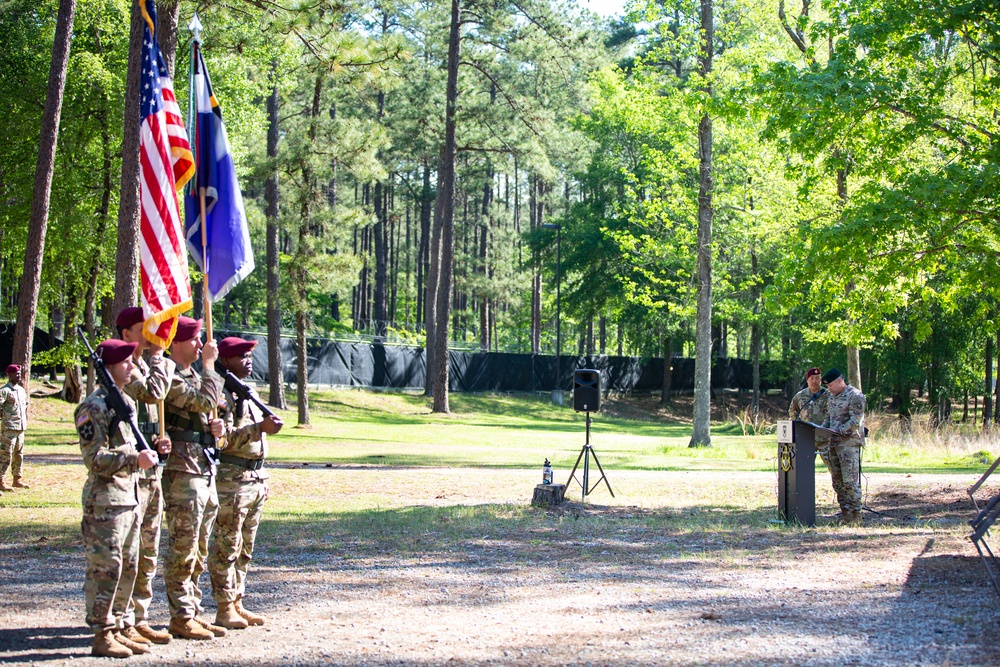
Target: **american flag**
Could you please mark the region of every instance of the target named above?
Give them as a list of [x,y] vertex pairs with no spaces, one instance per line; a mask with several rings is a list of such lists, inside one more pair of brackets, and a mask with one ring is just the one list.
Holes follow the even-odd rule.
[[150,340],[164,347],[169,345],[176,331],[176,317],[192,307],[191,289],[178,203],[177,191],[194,173],[193,158],[170,78],[156,39],[156,9],[154,0],[143,0],[142,13],[145,22],[142,47],[140,153],[140,196],[141,200],[140,245],[141,291],[145,322],[144,333]]

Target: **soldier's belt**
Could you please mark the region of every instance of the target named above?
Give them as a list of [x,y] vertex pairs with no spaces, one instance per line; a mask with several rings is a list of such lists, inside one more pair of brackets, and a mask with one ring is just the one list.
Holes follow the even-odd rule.
[[209,433],[193,431],[167,431],[167,435],[173,442],[187,442],[199,444],[206,446],[214,446],[217,441],[215,437]]
[[251,471],[256,471],[261,469],[264,464],[264,459],[249,459],[220,453],[218,457],[220,462],[229,464],[244,468]]
[[159,424],[155,422],[139,422],[138,424],[140,432],[141,432],[145,435],[159,435]]

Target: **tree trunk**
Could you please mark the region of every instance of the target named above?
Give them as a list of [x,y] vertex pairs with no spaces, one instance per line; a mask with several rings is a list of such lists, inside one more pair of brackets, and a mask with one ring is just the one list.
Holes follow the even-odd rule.
[[426,303],[425,299],[429,269],[429,254],[431,230],[431,204],[433,200],[430,181],[430,169],[429,162],[425,157],[423,166],[422,187],[420,205],[420,235],[418,257],[416,269],[416,304],[415,321],[420,322],[425,320]]
[[[283,365],[281,345],[281,326],[279,262],[279,231],[278,227],[279,205],[279,192],[278,171],[275,163],[274,170],[268,177],[265,184],[265,194],[267,202],[266,214],[267,274],[266,278],[267,326],[268,333],[269,405],[281,409],[286,409],[283,375]],[[279,118],[278,65],[277,61],[272,61],[272,89],[267,101],[268,126],[267,135],[267,155],[273,165],[278,155],[279,131]]]
[[439,281],[440,285],[437,296],[437,312],[435,336],[435,354],[433,411],[439,413],[450,413],[448,397],[448,382],[449,376],[448,347],[452,285],[456,151],[456,112],[458,92],[457,80],[459,67],[461,14],[458,0],[452,0],[447,71],[445,141],[439,172],[436,217],[440,219],[441,232]]
[[141,44],[143,29],[143,20],[138,2],[132,2],[132,8],[128,66],[125,95],[124,128],[122,151],[122,171],[119,200],[115,290],[107,316],[112,322],[123,308],[135,305],[137,299],[139,262],[138,258],[140,213],[139,191],[140,91]]
[[847,345],[848,382],[859,391],[862,391],[859,347],[856,345]]
[[[425,350],[425,395],[434,396],[434,379],[436,336],[438,319],[437,310],[437,301],[440,288],[441,248],[442,230],[442,219],[437,215],[442,193],[439,189],[436,194],[435,208],[428,252],[430,262],[426,289],[425,306],[425,333],[426,337]],[[444,163],[444,152],[445,148],[442,144],[439,164]]]
[[[489,257],[488,252],[491,223],[490,214],[490,207],[493,196],[492,186],[493,182],[493,176],[492,165],[487,165],[487,174],[484,185],[482,206],[481,208],[482,222],[480,226],[480,230],[478,254],[481,266],[476,270],[484,277],[482,284],[485,288],[489,281]],[[488,352],[490,345],[490,299],[484,291],[480,296],[480,348],[482,352]]]
[[376,218],[376,223],[373,230],[374,236],[375,273],[373,301],[373,332],[375,336],[381,336],[385,334],[388,317],[388,269],[387,214],[385,202],[385,189],[382,182],[377,182],[374,188],[374,207]]
[[299,310],[296,314],[296,344],[298,352],[297,357],[297,392],[298,426],[310,425],[308,386],[307,345],[306,337],[307,313],[303,310]]
[[178,40],[178,29],[180,0],[157,0],[157,40],[170,76],[174,77],[176,57],[176,51]]
[[[298,426],[310,425],[308,386],[308,356],[306,334],[308,323],[309,270],[308,265],[315,251],[309,242],[314,230],[314,221],[311,215],[313,202],[320,196],[315,178],[310,166],[307,162],[302,169],[302,187],[305,193],[301,200],[297,254],[291,275],[296,293],[296,325]],[[316,79],[310,114],[310,127],[308,133],[310,144],[315,145],[318,130],[317,125],[324,79],[324,74],[320,73]]]
[[992,408],[994,387],[993,386],[993,367],[994,351],[993,347],[994,343],[993,336],[989,335],[986,340],[985,359],[985,383],[984,398],[983,421],[984,426],[988,426],[991,422],[992,418]]
[[[753,369],[751,411],[752,418],[755,426],[759,421],[760,411],[760,354],[761,342],[759,316],[760,304],[759,283],[755,280],[751,289],[751,296],[753,303],[753,322],[751,328],[751,349]],[[751,268],[754,278],[758,273],[758,261],[756,249],[751,248]]]
[[62,103],[75,14],[75,0],[60,0],[42,121],[35,175],[23,271],[18,298],[18,309],[11,361],[23,367],[24,386],[26,390],[30,381],[30,369],[35,316],[40,286],[51,191],[60,121]]
[[[995,380],[993,384],[993,423],[1000,423],[1000,397],[997,393],[998,388],[1000,388],[1000,363],[997,363],[995,367]],[[994,350],[1000,350],[1000,332],[998,332]]]
[[[712,230],[713,220],[712,201],[713,177],[712,150],[713,146],[712,119],[706,112],[699,123],[700,175],[698,206],[698,283],[696,325],[695,384],[693,418],[693,430],[689,447],[711,446],[710,425],[712,352],[711,326],[712,322]],[[702,74],[707,78],[711,75],[714,46],[713,0],[701,0],[701,25],[703,33],[703,43],[700,57]],[[706,87],[707,96],[712,96],[712,85]]]

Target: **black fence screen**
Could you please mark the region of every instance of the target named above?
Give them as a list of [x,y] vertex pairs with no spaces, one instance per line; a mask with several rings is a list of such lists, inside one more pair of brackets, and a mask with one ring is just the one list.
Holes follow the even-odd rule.
[[[500,353],[474,353],[449,351],[449,385],[451,391],[462,392],[548,391],[554,389],[571,390],[574,369],[592,368],[602,371],[602,389],[618,392],[660,391],[663,380],[663,359],[619,356],[560,356]],[[366,343],[339,342],[321,339],[307,339],[307,370],[309,383],[319,385],[407,389],[419,389],[425,386],[426,362],[423,348]],[[748,360],[721,358],[716,360],[712,373],[712,388],[752,390],[752,364]],[[260,341],[253,358],[253,379],[263,382],[270,380],[265,336],[235,332],[217,332],[218,339],[233,334]],[[674,357],[671,386],[674,391],[691,391],[694,387],[694,359]],[[283,381],[293,385],[297,380],[295,339],[282,338]],[[13,326],[0,327],[0,368],[10,363],[13,338]],[[33,348],[36,353],[49,348],[47,333],[36,329]],[[762,379],[761,390],[781,387]],[[762,362],[761,378],[768,378],[767,362]]]
[[[500,353],[475,353],[449,351],[449,388],[455,392],[508,391],[547,391],[558,388],[571,390],[574,369],[592,368],[602,371],[602,389],[618,392],[660,391],[663,381],[663,359],[619,356],[560,356]],[[373,343],[355,343],[310,339],[307,344],[307,370],[309,384],[402,389],[419,389],[425,387],[426,365],[424,349]],[[717,360],[712,373],[712,387],[718,389],[752,390],[752,363],[746,360],[725,358]],[[694,389],[694,359],[673,357],[672,390],[689,391]],[[227,332],[219,335],[240,335],[260,341],[254,353],[254,379],[264,382],[269,381],[269,369],[264,336]],[[283,380],[292,385],[297,381],[295,341],[282,338]],[[762,379],[761,390],[779,388]],[[762,362],[762,377],[766,377],[766,362]]]

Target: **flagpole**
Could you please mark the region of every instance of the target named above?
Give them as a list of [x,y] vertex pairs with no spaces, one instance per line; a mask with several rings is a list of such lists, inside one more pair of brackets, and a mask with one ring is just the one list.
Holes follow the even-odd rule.
[[206,188],[200,187],[199,192],[201,223],[202,254],[204,269],[204,279],[203,284],[204,288],[205,320],[207,339],[209,341],[213,340],[212,307],[209,286],[209,262],[207,248],[206,199]]
[[[209,264],[207,232],[206,189],[203,185],[198,190],[200,210],[200,222],[203,274],[203,286],[206,341],[210,342],[214,340],[212,317],[212,306],[209,285]],[[190,64],[192,75],[200,60],[200,47],[201,41],[200,34],[203,28],[198,17],[195,13],[188,27],[193,34],[191,59]],[[190,79],[189,112],[189,126],[193,125],[197,128],[197,104],[193,75]],[[213,419],[217,418],[217,408],[213,408],[211,413]],[[198,141],[196,150],[200,153],[204,148]]]

